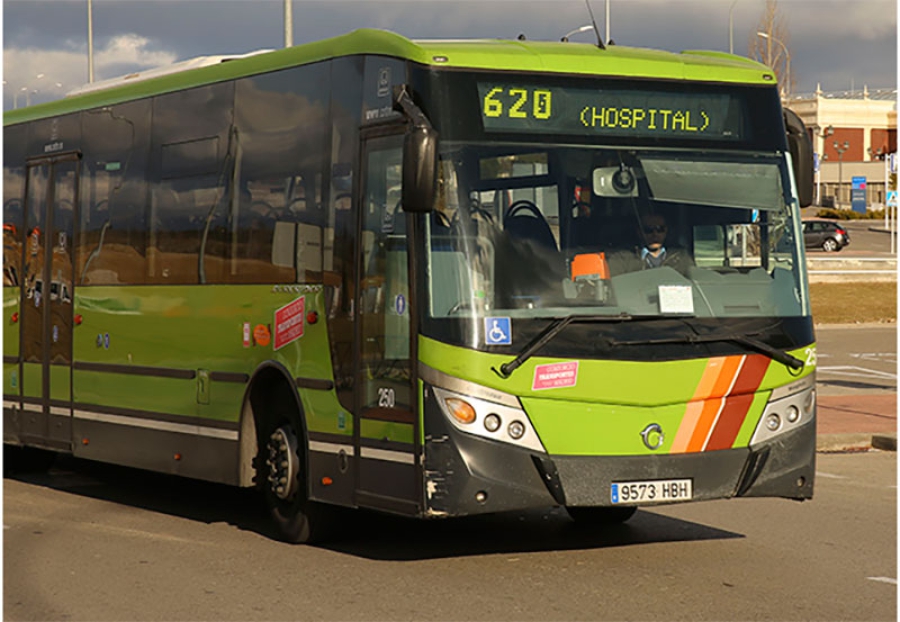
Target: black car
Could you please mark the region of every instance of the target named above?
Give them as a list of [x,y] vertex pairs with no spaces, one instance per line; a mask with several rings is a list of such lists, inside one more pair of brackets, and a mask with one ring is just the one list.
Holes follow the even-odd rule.
[[803,221],[803,227],[804,241],[807,248],[812,248],[819,247],[826,252],[839,251],[845,246],[850,243],[849,234],[846,228],[834,221],[820,220]]

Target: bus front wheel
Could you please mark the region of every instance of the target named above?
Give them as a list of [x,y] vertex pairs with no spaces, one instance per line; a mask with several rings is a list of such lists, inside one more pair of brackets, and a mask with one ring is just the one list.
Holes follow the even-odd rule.
[[260,485],[265,496],[268,508],[279,538],[289,543],[310,543],[322,539],[323,508],[307,498],[305,466],[297,434],[293,425],[286,422],[281,425],[270,429],[263,439],[258,457],[257,471]]
[[637,508],[633,506],[611,507],[568,507],[567,505],[566,509],[571,518],[578,524],[589,525],[612,525],[624,523],[632,517],[636,512]]

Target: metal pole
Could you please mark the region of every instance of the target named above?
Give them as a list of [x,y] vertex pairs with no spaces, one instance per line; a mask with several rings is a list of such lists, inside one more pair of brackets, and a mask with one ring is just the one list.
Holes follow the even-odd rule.
[[293,44],[293,39],[292,4],[292,0],[284,0],[284,35],[285,47],[291,47]]
[[838,198],[838,207],[842,209],[842,159],[843,151],[838,150],[839,164],[839,178],[837,194]]
[[820,153],[819,155],[818,170],[815,171],[816,175],[816,204],[820,206],[821,204],[821,188],[820,190],[821,182],[820,178],[821,176],[822,158]]
[[92,3],[92,0],[87,0],[88,14],[88,79],[89,83],[94,83],[94,70],[93,47]]
[[729,53],[732,54],[734,53],[733,38],[733,11],[738,0],[733,0],[733,1],[729,10]]
[[605,40],[607,44],[610,40],[610,0],[606,0],[605,7]]
[[[767,33],[758,30],[757,35],[766,39],[768,44],[767,49],[767,58],[771,60],[771,41],[775,41],[783,48],[786,57],[785,66],[785,83],[782,87],[782,96],[786,99],[790,91],[790,54],[785,44],[777,38]],[[773,71],[776,68],[772,67]]]
[[885,154],[884,163],[884,203],[885,227],[889,232],[888,225],[888,217],[889,207],[888,202],[889,180],[889,154]]
[[891,254],[896,254],[897,250],[897,207],[895,206],[890,208],[891,216],[891,223],[889,229],[889,234],[891,242],[890,249]]

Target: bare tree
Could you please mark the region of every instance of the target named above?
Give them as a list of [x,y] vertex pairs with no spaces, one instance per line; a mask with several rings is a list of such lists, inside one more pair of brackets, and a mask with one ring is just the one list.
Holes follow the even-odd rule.
[[748,48],[748,56],[764,64],[774,71],[783,97],[789,95],[792,91],[796,80],[790,64],[790,35],[785,18],[778,6],[778,0],[766,0],[765,9],[755,29],[751,32]]

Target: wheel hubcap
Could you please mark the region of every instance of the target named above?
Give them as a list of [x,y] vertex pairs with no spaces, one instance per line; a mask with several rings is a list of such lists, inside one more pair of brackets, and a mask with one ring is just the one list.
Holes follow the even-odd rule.
[[270,489],[275,496],[283,500],[289,500],[296,492],[298,487],[299,461],[297,454],[297,439],[291,428],[282,426],[275,430],[269,438],[267,445],[268,457],[266,461],[269,473],[267,478]]

